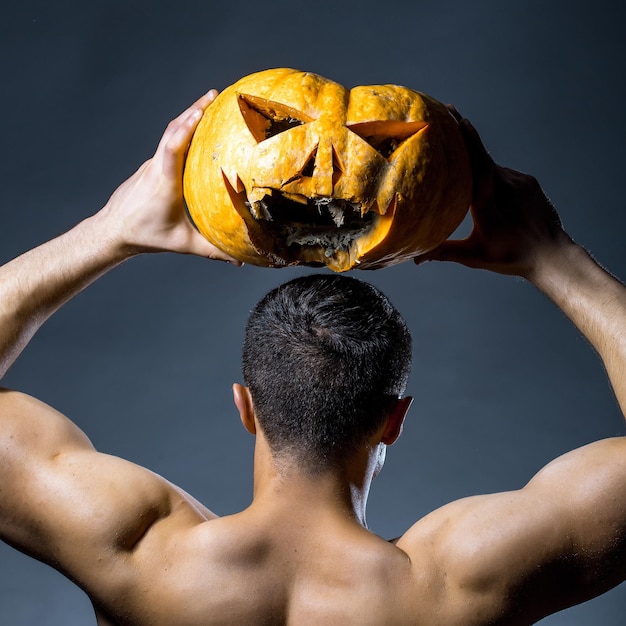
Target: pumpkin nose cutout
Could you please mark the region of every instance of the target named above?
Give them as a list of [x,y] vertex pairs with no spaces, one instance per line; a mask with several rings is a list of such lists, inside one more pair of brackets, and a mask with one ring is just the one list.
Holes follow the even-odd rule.
[[[320,141],[316,149],[307,162],[302,171],[302,176],[312,175],[314,186],[314,190],[316,195],[329,197],[333,195],[335,185],[337,184],[343,173],[343,169],[341,165],[335,149],[330,140]],[[311,167],[311,160],[314,160],[313,166]],[[311,175],[306,173],[312,171]]]

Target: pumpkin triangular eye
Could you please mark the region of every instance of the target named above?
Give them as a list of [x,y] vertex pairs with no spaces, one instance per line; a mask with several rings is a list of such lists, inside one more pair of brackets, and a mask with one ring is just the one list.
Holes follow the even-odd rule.
[[239,94],[238,102],[244,121],[257,143],[297,126],[312,121],[308,116],[286,105],[251,95]]
[[347,128],[362,138],[381,154],[385,159],[389,159],[396,150],[407,140],[421,130],[429,125],[424,121],[409,122],[394,120],[378,120],[380,121],[365,122],[348,125]]

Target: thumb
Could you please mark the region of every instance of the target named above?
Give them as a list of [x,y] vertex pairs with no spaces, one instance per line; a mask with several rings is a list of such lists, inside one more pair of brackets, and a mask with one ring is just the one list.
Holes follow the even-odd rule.
[[444,242],[429,252],[420,255],[414,258],[415,264],[419,265],[428,261],[446,261],[459,263],[471,267],[476,267],[476,260],[479,255],[479,246],[476,240],[470,236],[469,238],[462,240],[453,240]]

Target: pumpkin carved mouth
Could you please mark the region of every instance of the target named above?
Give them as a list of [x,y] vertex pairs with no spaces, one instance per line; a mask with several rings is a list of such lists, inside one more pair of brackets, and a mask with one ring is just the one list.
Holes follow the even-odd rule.
[[[300,195],[296,201],[277,191],[255,202],[243,201],[250,215],[264,231],[263,243],[273,242],[273,254],[299,259],[303,246],[323,250],[324,258],[329,258],[338,252],[348,253],[355,241],[374,228],[379,214],[372,211],[364,211],[359,203],[330,197],[305,198]],[[253,242],[255,228],[250,233]]]
[[222,178],[232,204],[243,221],[250,242],[257,252],[268,258],[276,268],[295,263],[305,263],[311,266],[333,266],[334,262],[342,263],[349,258],[356,258],[358,243],[370,233],[374,233],[382,220],[391,218],[395,210],[395,201],[391,202],[384,215],[379,215],[376,201],[367,211],[361,204],[343,199],[323,196],[308,198],[299,194],[287,193],[268,188],[259,201],[251,201],[241,180],[237,178],[237,189],[231,185],[223,171]]

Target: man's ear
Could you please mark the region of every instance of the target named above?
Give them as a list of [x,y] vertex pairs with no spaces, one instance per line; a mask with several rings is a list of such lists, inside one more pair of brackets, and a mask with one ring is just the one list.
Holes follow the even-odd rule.
[[245,429],[251,434],[256,435],[256,430],[255,413],[249,388],[238,383],[233,383],[233,396],[235,405],[240,415],[241,421]]
[[388,445],[393,444],[401,434],[404,420],[413,401],[411,395],[403,398],[399,398],[391,410],[389,411],[386,423],[381,438],[381,443]]

